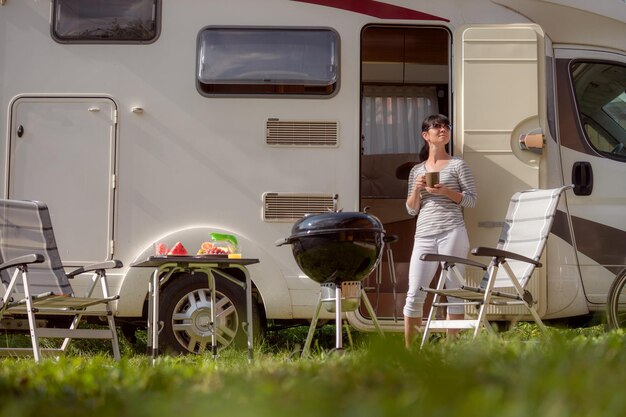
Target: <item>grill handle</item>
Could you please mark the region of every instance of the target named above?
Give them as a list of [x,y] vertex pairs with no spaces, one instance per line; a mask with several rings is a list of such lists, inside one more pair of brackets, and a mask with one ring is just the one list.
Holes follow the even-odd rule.
[[290,243],[290,239],[288,238],[283,238],[276,241],[275,244],[277,247],[280,246]]

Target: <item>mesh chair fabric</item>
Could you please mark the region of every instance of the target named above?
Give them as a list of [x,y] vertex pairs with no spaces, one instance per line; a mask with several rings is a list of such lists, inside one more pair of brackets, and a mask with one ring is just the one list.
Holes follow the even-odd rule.
[[[0,262],[4,262],[17,257],[35,253],[42,254],[46,260],[42,263],[29,265],[28,270],[28,277],[33,294],[51,292],[58,295],[72,295],[73,293],[59,256],[48,208],[44,203],[32,201],[0,200]],[[14,270],[4,270],[0,272],[0,278],[6,287],[9,282]],[[23,287],[19,280],[16,289],[16,293],[23,293]]]
[[[543,253],[554,219],[561,189],[527,190],[514,194],[509,205],[497,248],[519,254],[538,261]],[[508,260],[507,261],[523,288],[533,273],[535,266],[522,261]],[[494,287],[511,287],[512,283],[505,270],[501,268],[498,273]]]

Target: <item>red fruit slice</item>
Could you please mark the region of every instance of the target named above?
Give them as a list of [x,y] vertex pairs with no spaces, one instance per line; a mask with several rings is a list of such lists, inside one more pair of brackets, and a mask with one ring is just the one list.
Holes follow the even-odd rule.
[[167,255],[167,245],[163,243],[157,243],[155,247],[155,254],[158,255]]
[[186,249],[182,244],[181,242],[177,242],[168,253],[170,255],[187,255],[188,253]]

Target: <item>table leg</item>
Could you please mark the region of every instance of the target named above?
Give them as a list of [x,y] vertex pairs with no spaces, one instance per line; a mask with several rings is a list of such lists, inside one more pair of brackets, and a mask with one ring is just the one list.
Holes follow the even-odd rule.
[[210,316],[211,324],[210,322],[211,334],[211,350],[213,359],[215,359],[217,355],[217,339],[216,335],[217,331],[216,324],[216,296],[215,279],[212,271],[208,269],[207,273],[209,284],[211,303],[211,311]]
[[253,329],[252,306],[252,301],[251,280],[248,271],[244,268],[245,279],[246,289],[245,287],[246,295],[246,303],[247,325],[248,325],[247,332],[248,356],[249,363],[253,361]]
[[335,306],[336,312],[335,310],[336,330],[336,349],[343,349],[342,340],[342,325],[343,321],[342,314],[342,290],[341,283],[337,283],[335,289]]
[[159,269],[156,269],[153,274],[152,279],[152,309],[151,313],[152,323],[152,334],[151,332],[152,340],[152,360],[154,365],[158,352],[159,342],[158,344],[159,322]]
[[153,325],[152,318],[153,302],[152,273],[148,282],[148,301],[147,324],[147,338],[146,355],[151,355],[152,347],[152,337]]

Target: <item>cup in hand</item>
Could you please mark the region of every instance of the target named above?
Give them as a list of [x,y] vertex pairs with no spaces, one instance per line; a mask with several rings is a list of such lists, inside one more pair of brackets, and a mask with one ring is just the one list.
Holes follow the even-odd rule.
[[435,185],[439,183],[439,172],[426,172],[425,175],[426,186],[430,188],[434,187]]

